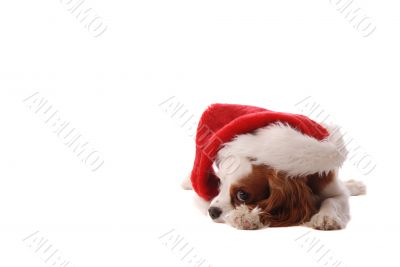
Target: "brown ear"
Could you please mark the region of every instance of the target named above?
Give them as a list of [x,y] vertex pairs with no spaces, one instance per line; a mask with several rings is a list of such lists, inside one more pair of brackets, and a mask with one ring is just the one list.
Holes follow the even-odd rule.
[[312,215],[316,213],[317,207],[317,201],[311,190],[307,184],[307,177],[288,177],[283,173],[275,171],[270,172],[266,175],[269,182],[270,194],[268,198],[257,203],[257,206],[261,208],[260,220],[264,225],[277,226],[285,226],[298,225],[309,221]]

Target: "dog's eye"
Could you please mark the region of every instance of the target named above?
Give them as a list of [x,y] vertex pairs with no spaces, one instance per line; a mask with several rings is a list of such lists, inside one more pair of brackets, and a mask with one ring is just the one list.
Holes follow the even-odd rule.
[[249,195],[249,194],[241,190],[238,191],[236,196],[239,201],[244,202],[248,199]]

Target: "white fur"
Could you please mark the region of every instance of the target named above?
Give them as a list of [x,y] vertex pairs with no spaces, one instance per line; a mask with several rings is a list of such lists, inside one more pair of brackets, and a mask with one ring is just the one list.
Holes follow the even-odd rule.
[[320,209],[311,219],[306,225],[310,226],[313,228],[321,230],[336,230],[344,228],[347,224],[350,219],[349,202],[349,198],[350,194],[345,185],[342,181],[340,181],[336,175],[334,180],[329,184],[324,189],[320,194],[322,201]]
[[317,173],[323,173],[340,167],[344,161],[347,155],[347,150],[345,149],[343,139],[338,127],[332,126],[325,126],[331,134],[329,137],[321,141],[303,134],[290,126],[282,123],[276,123],[265,127],[261,128],[252,133],[239,135],[231,141],[225,144],[219,151],[217,155],[217,161],[223,161],[232,156],[254,158],[254,164],[266,164],[276,169],[287,172],[289,176],[305,175]]
[[249,160],[245,158],[235,157],[233,161],[229,161],[229,163],[224,162],[220,162],[219,167],[215,174],[220,178],[220,184],[219,193],[211,202],[210,207],[217,207],[221,209],[222,213],[220,217],[214,220],[216,222],[225,222],[225,216],[234,209],[234,208],[231,202],[230,193],[230,187],[241,178],[251,173],[252,169],[252,166]]

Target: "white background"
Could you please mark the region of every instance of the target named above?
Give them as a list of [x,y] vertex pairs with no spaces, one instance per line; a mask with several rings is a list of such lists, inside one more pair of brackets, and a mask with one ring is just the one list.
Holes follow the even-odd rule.
[[[356,178],[368,184],[368,196],[351,198],[352,220],[345,230],[332,232],[312,231],[309,235],[321,243],[343,263],[339,266],[398,266],[399,214],[398,131],[399,49],[399,4],[395,1],[357,0],[356,5],[373,20],[377,30],[365,38],[330,1],[153,1],[104,1],[86,0],[84,4],[100,16],[107,30],[97,38],[67,9],[65,2],[56,0],[34,1],[5,1],[0,8],[1,41],[0,48],[0,266],[52,266],[25,238],[38,231],[37,236],[43,237],[73,266],[192,266],[161,237],[170,231],[183,237],[191,248],[213,266],[321,266],[314,256],[295,239],[309,231],[303,227],[241,231],[213,222],[193,205],[194,192],[180,190],[179,184],[191,169],[194,157],[194,140],[176,118],[158,105],[173,95],[197,121],[206,106],[215,102],[249,104],[286,112],[300,112],[295,104],[310,95],[374,159],[378,167],[370,174],[365,176],[352,164],[345,164],[342,173],[342,179]],[[51,127],[22,100],[37,92],[42,96],[98,150],[104,159],[104,165],[93,173],[52,131]]]

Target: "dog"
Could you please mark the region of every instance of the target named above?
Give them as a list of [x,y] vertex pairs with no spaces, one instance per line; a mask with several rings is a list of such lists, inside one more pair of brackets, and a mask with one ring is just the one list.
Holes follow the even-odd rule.
[[[301,171],[302,164],[301,160],[308,157],[307,151],[296,152],[296,143],[291,144],[291,151],[285,151],[287,157],[284,170],[279,168],[279,163],[269,151],[271,146],[275,146],[279,150],[282,140],[289,142],[298,138],[298,132],[287,124],[276,123],[267,127],[260,128],[253,132],[238,135],[232,140],[222,145],[214,161],[214,171],[219,180],[218,193],[209,203],[208,212],[211,219],[215,222],[228,224],[238,229],[253,230],[265,227],[275,227],[304,225],[320,230],[336,230],[345,228],[350,219],[349,202],[349,197],[366,193],[366,187],[362,182],[351,180],[343,183],[338,177],[338,168],[327,171],[320,171],[318,164],[325,165],[329,158],[320,153],[320,158],[314,156],[319,154],[313,152],[312,161],[316,166],[308,166],[306,171]],[[187,179],[183,184],[184,189],[191,189],[191,181]],[[291,169],[296,169],[296,174],[292,174]],[[311,162],[308,158],[304,164]]]

